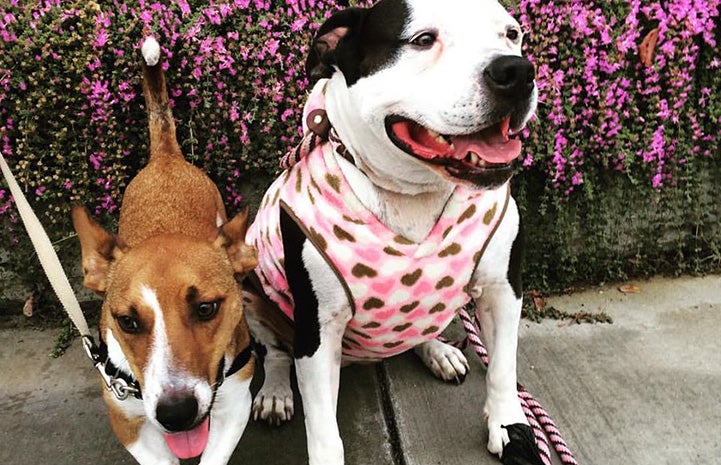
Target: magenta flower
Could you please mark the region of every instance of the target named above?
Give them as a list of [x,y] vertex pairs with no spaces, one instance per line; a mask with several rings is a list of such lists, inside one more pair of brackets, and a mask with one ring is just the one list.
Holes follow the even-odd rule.
[[[299,141],[302,103],[308,86],[303,65],[311,35],[338,6],[336,0],[222,0],[162,2],[155,0],[99,2],[69,6],[60,0],[30,2],[6,1],[0,10],[0,150],[9,158],[36,166],[38,153],[57,153],[57,163],[43,159],[47,170],[27,170],[32,189],[42,186],[44,201],[84,197],[102,212],[117,208],[115,202],[147,149],[147,134],[136,122],[143,112],[138,49],[142,37],[151,33],[160,40],[181,145],[193,162],[214,173],[230,206],[238,200],[238,179],[244,173],[275,172],[279,155]],[[721,149],[721,99],[715,89],[721,88],[721,61],[716,50],[720,0],[655,0],[542,2],[538,0],[518,0],[515,13],[527,33],[525,52],[536,65],[539,102],[537,116],[521,134],[524,145],[522,170],[542,173],[549,191],[560,197],[586,191],[604,170],[617,172],[641,185],[660,190],[672,186],[697,168],[696,159],[716,156]],[[641,43],[654,28],[659,32],[648,66],[640,61]],[[4,206],[1,222],[14,212]]]

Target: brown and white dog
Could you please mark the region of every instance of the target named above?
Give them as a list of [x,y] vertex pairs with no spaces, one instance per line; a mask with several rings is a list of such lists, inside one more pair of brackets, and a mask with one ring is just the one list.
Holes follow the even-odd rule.
[[129,184],[123,198],[117,235],[104,231],[80,205],[72,209],[73,224],[80,240],[85,285],[104,297],[100,322],[100,335],[107,352],[106,373],[124,379],[139,390],[137,395],[121,400],[106,390],[104,394],[112,427],[119,440],[141,465],[170,465],[179,463],[179,459],[202,455],[201,465],[221,465],[227,462],[246,426],[251,407],[250,384],[254,369],[254,358],[250,351],[251,340],[243,311],[242,296],[238,281],[258,263],[255,249],[245,244],[247,210],[228,221],[219,191],[206,175],[184,159],[177,141],[160,58],[160,46],[153,37],[143,43],[143,85],[150,132],[150,155],[148,163]]
[[[513,161],[521,155],[521,143],[511,135],[521,130],[535,111],[537,94],[533,64],[521,56],[522,29],[496,0],[380,0],[371,9],[350,8],[333,15],[318,29],[306,66],[310,79],[327,79],[316,86],[306,107],[308,133],[301,147],[311,147],[269,188],[247,238],[259,250],[259,265],[249,280],[249,322],[257,340],[267,347],[264,383],[254,402],[254,417],[275,423],[289,419],[294,409],[288,376],[291,364],[295,365],[305,416],[310,465],[339,465],[344,463],[343,445],[335,419],[340,367],[347,360],[382,358],[412,347],[435,375],[452,382],[464,379],[469,367],[462,352],[434,339],[466,301],[474,304],[490,359],[484,415],[489,429],[488,450],[510,464],[513,449],[535,447],[531,433],[516,392],[516,352],[521,303],[520,262],[522,247],[519,209],[507,192]],[[482,234],[460,231],[472,223]]]

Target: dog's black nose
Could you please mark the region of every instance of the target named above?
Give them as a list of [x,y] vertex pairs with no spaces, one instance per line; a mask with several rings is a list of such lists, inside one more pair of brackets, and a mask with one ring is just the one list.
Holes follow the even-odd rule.
[[518,99],[527,98],[532,92],[534,88],[535,70],[532,64],[526,58],[510,55],[506,55],[494,59],[486,68],[483,73],[484,80],[492,91],[501,97]]
[[198,409],[198,404],[194,395],[180,394],[182,395],[172,395],[162,398],[158,403],[156,409],[156,418],[158,422],[170,432],[175,432],[184,431],[190,429],[196,420]]

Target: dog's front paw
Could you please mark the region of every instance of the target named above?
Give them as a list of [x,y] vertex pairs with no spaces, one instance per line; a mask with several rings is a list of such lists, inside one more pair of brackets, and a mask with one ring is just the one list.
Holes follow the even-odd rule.
[[504,446],[509,443],[509,435],[507,427],[514,424],[529,425],[517,396],[504,401],[493,401],[487,400],[484,409],[484,416],[487,420],[489,433],[488,449],[491,453],[500,457],[504,450]]
[[264,388],[258,392],[253,402],[252,413],[254,421],[266,421],[272,425],[278,425],[291,419],[294,413],[293,394],[289,388],[286,390],[282,388],[272,390]]
[[509,442],[509,438],[507,430],[504,427],[503,429],[501,424],[496,423],[491,426],[490,421],[488,425],[489,431],[489,438],[487,447],[490,452],[500,457],[502,454],[504,446]]
[[452,346],[437,340],[433,339],[414,348],[415,352],[434,375],[448,382],[452,382],[459,384],[463,382],[469,371],[469,365],[463,353],[458,349]]

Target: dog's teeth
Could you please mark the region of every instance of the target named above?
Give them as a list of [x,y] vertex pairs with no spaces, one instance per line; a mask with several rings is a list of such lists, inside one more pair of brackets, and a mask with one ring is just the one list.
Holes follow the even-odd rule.
[[464,160],[467,163],[475,166],[482,167],[486,165],[486,162],[476,154],[472,152],[468,152]]
[[501,121],[500,126],[500,130],[502,135],[505,140],[508,140],[509,138],[510,121],[510,117],[508,117]]
[[433,138],[438,142],[442,144],[447,144],[449,143],[444,136],[437,132],[430,129],[426,128],[426,130],[429,136]]

